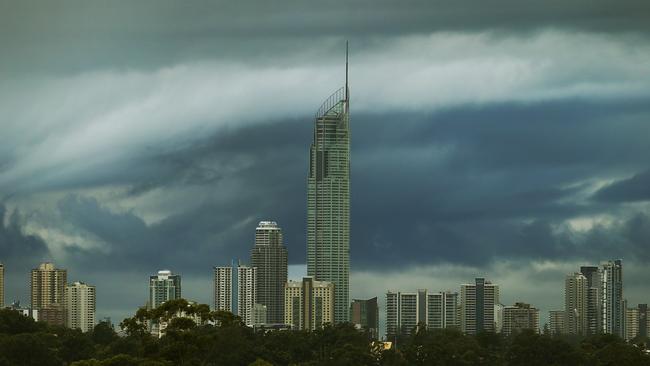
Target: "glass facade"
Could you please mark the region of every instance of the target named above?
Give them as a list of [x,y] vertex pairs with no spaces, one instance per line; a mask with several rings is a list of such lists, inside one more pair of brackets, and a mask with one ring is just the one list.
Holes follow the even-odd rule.
[[323,104],[315,117],[313,140],[310,150],[310,158],[308,182],[308,198],[307,253],[308,275],[320,281],[328,281],[334,283],[335,299],[335,322],[345,322],[349,320],[349,267],[350,215],[350,142],[349,119],[349,101],[347,86],[332,94]]

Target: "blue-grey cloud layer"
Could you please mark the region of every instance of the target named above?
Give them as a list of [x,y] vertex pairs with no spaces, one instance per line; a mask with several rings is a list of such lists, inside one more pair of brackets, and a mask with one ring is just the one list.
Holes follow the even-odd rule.
[[[291,264],[304,264],[307,154],[311,140],[312,114],[328,90],[339,87],[342,39],[351,38],[353,43],[352,108],[352,267],[361,272],[447,264],[486,269],[498,260],[595,262],[617,256],[642,265],[650,262],[650,190],[650,86],[647,76],[649,8],[644,1],[496,2],[487,7],[459,1],[415,2],[408,7],[392,2],[357,2],[339,6],[327,2],[188,4],[158,2],[125,6],[67,2],[66,6],[25,2],[0,4],[0,43],[9,51],[0,53],[0,75],[6,82],[0,89],[7,117],[1,117],[0,176],[1,197],[0,257],[13,279],[9,289],[21,297],[21,279],[39,260],[52,259],[69,268],[73,279],[91,276],[119,297],[119,291],[97,274],[121,271],[135,283],[165,266],[189,276],[208,278],[212,266],[227,263],[233,257],[247,258],[258,220],[274,219],[283,227]],[[125,307],[110,299],[105,307]]]

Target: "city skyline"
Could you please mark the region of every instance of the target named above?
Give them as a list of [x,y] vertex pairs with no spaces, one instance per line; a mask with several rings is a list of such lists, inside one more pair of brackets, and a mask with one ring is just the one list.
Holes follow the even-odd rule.
[[288,279],[300,279],[307,274],[308,190],[306,182],[315,115],[324,98],[343,84],[344,42],[350,40],[350,84],[353,91],[350,156],[350,299],[378,298],[382,318],[387,289],[413,291],[419,288],[459,291],[458,285],[480,276],[500,285],[501,302],[507,305],[522,301],[538,308],[543,323],[549,311],[563,309],[565,275],[621,257],[625,264],[625,298],[633,305],[647,302],[650,226],[649,100],[650,90],[647,4],[625,0],[617,7],[579,0],[556,6],[501,1],[479,10],[471,2],[414,1],[409,10],[381,0],[370,11],[358,2],[331,8],[319,3],[288,2],[283,4],[177,6],[171,2],[140,2],[130,7],[89,5],[81,7],[15,2],[1,12],[0,99],[0,263],[4,264],[4,302],[30,303],[30,270],[46,260],[68,270],[68,278],[97,286],[97,319],[107,316],[118,322],[147,301],[147,277],[165,267],[183,276],[183,297],[212,305],[212,267],[250,256],[253,229],[260,220],[280,222],[288,253]]

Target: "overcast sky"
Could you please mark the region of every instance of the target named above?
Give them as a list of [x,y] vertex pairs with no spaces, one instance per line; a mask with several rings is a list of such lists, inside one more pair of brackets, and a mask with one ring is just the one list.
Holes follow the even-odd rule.
[[344,40],[350,40],[352,179],[351,297],[379,297],[383,305],[386,290],[453,290],[481,275],[501,285],[502,303],[529,302],[545,311],[563,307],[564,276],[582,266],[620,257],[624,260],[625,295],[632,305],[648,302],[650,249],[650,5],[646,0],[494,1],[487,3],[464,0],[390,1],[136,1],[0,1],[0,219],[0,260],[7,268],[6,299],[29,303],[29,271],[46,259],[67,270],[69,281],[85,281],[98,286],[98,317],[111,316],[116,323],[147,301],[148,276],[163,268],[182,274],[184,297],[212,304],[212,266],[228,264],[234,256],[247,262],[257,221],[274,219],[283,228],[293,277],[305,272],[306,183],[313,116],[323,100],[344,83]]

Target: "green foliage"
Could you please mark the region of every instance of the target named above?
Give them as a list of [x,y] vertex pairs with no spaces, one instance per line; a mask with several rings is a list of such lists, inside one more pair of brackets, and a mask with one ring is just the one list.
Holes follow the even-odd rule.
[[[650,365],[650,357],[645,353],[646,339],[638,339],[633,343],[627,343],[613,335],[600,335],[587,338],[555,336],[524,331],[507,338],[493,333],[481,333],[475,336],[466,335],[456,330],[428,330],[421,325],[413,335],[397,337],[392,349],[384,350],[381,343],[371,344],[364,333],[358,331],[350,324],[327,325],[317,331],[284,331],[256,332],[242,323],[241,318],[224,311],[211,312],[207,305],[197,305],[181,299],[164,304],[156,310],[140,309],[131,317],[121,322],[127,334],[121,338],[105,323],[100,323],[89,333],[37,323],[13,311],[0,310],[0,366],[173,366],[213,365],[246,366],[291,365],[296,366],[436,366],[488,365],[495,366],[559,366],[566,365],[577,366]],[[161,339],[149,335],[148,322],[168,322],[167,330]],[[199,324],[194,323],[197,315],[200,319]]]
[[257,360],[250,364],[248,365],[251,366],[272,366],[274,365],[266,361],[259,358]]
[[10,336],[2,336],[0,339],[0,354],[8,365],[35,366],[57,366],[63,364],[56,353],[56,341],[54,335],[39,333],[23,333]]
[[106,346],[112,343],[118,338],[116,333],[107,322],[101,322],[96,325],[90,335],[92,340],[95,344],[100,345]]
[[43,331],[48,327],[45,323],[36,323],[31,317],[27,317],[14,310],[8,309],[0,309],[0,334],[11,334],[9,335],[24,333],[32,333],[36,332]]
[[508,365],[517,366],[535,366],[558,365],[581,365],[585,364],[585,357],[581,352],[566,341],[561,338],[535,334],[531,331],[524,331],[514,337],[507,353],[506,357],[508,361]]

